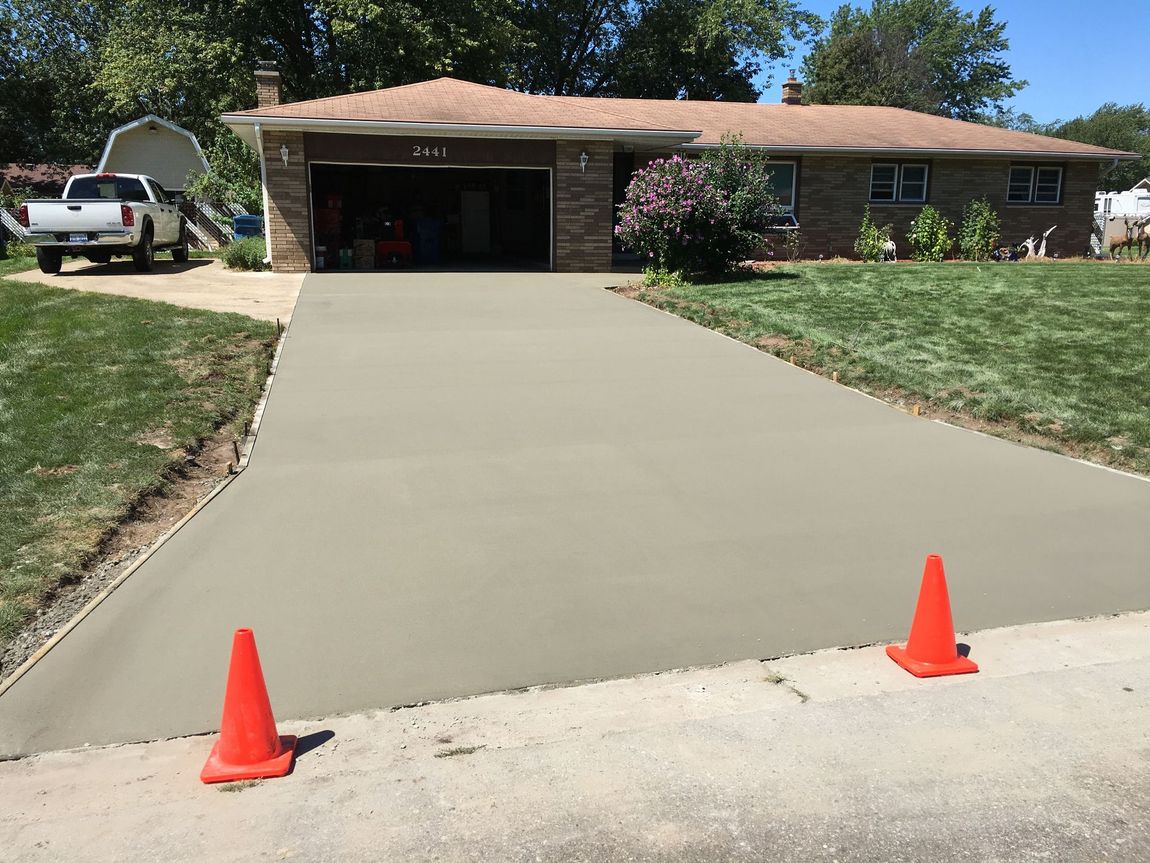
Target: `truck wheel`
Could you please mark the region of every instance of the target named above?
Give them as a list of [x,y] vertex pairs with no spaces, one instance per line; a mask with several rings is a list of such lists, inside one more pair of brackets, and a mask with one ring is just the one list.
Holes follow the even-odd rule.
[[137,271],[146,272],[152,270],[154,265],[154,251],[151,228],[145,228],[142,238],[132,254],[134,266]]
[[62,264],[62,252],[50,249],[36,248],[36,256],[38,265],[41,272],[47,274],[56,274],[60,272]]
[[179,245],[172,249],[172,258],[174,263],[184,263],[188,261],[189,257],[189,248],[186,225],[181,222],[179,242]]

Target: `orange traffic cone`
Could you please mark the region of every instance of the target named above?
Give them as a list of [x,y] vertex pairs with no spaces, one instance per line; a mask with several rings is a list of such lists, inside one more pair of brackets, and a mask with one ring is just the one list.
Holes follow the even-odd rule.
[[297,737],[278,735],[258,655],[252,629],[242,628],[235,631],[226,689],[220,735],[201,773],[203,783],[224,782],[284,776],[291,769]]
[[978,672],[978,666],[966,657],[958,654],[942,558],[933,554],[928,555],[909,639],[905,647],[889,645],[885,651],[896,663],[917,677],[929,677]]

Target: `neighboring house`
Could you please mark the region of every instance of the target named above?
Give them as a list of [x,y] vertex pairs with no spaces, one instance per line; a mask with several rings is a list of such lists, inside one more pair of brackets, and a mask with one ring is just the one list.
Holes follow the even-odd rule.
[[155,115],[149,114],[113,130],[109,136],[97,169],[101,172],[140,174],[151,176],[170,192],[180,192],[184,190],[189,173],[207,173],[208,164],[193,133]]
[[47,198],[60,196],[68,179],[75,174],[86,173],[92,169],[90,165],[73,165],[12,163],[0,165],[0,199],[6,200],[16,193],[30,192],[33,196]]
[[261,154],[274,270],[289,271],[405,262],[467,265],[471,262],[570,271],[604,271],[612,268],[613,217],[633,170],[663,155],[700,152],[733,131],[773,157],[776,195],[800,222],[806,256],[849,255],[867,203],[877,223],[893,223],[900,244],[911,219],[929,202],[957,224],[966,201],[985,195],[1001,215],[1004,241],[1017,242],[1057,224],[1047,250],[1064,255],[1083,253],[1088,247],[1099,166],[1138,156],[1093,146],[885,107],[801,105],[801,83],[787,81],[782,104],[592,98],[531,95],[447,78],[370,92],[281,105],[280,74],[265,66],[257,71],[257,109],[223,115],[222,121]]

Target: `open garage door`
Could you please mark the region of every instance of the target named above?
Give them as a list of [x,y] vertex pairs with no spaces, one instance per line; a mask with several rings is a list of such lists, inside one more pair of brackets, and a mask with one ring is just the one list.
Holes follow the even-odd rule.
[[397,267],[444,269],[552,269],[551,170],[527,168],[416,167],[311,163],[310,170],[315,269],[379,269]]

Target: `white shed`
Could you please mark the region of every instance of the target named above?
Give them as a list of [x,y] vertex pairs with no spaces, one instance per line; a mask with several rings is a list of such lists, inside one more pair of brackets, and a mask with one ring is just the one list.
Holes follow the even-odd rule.
[[149,114],[113,130],[110,134],[97,169],[100,172],[143,174],[153,177],[168,191],[183,191],[189,172],[206,173],[208,164],[193,133],[155,115]]

